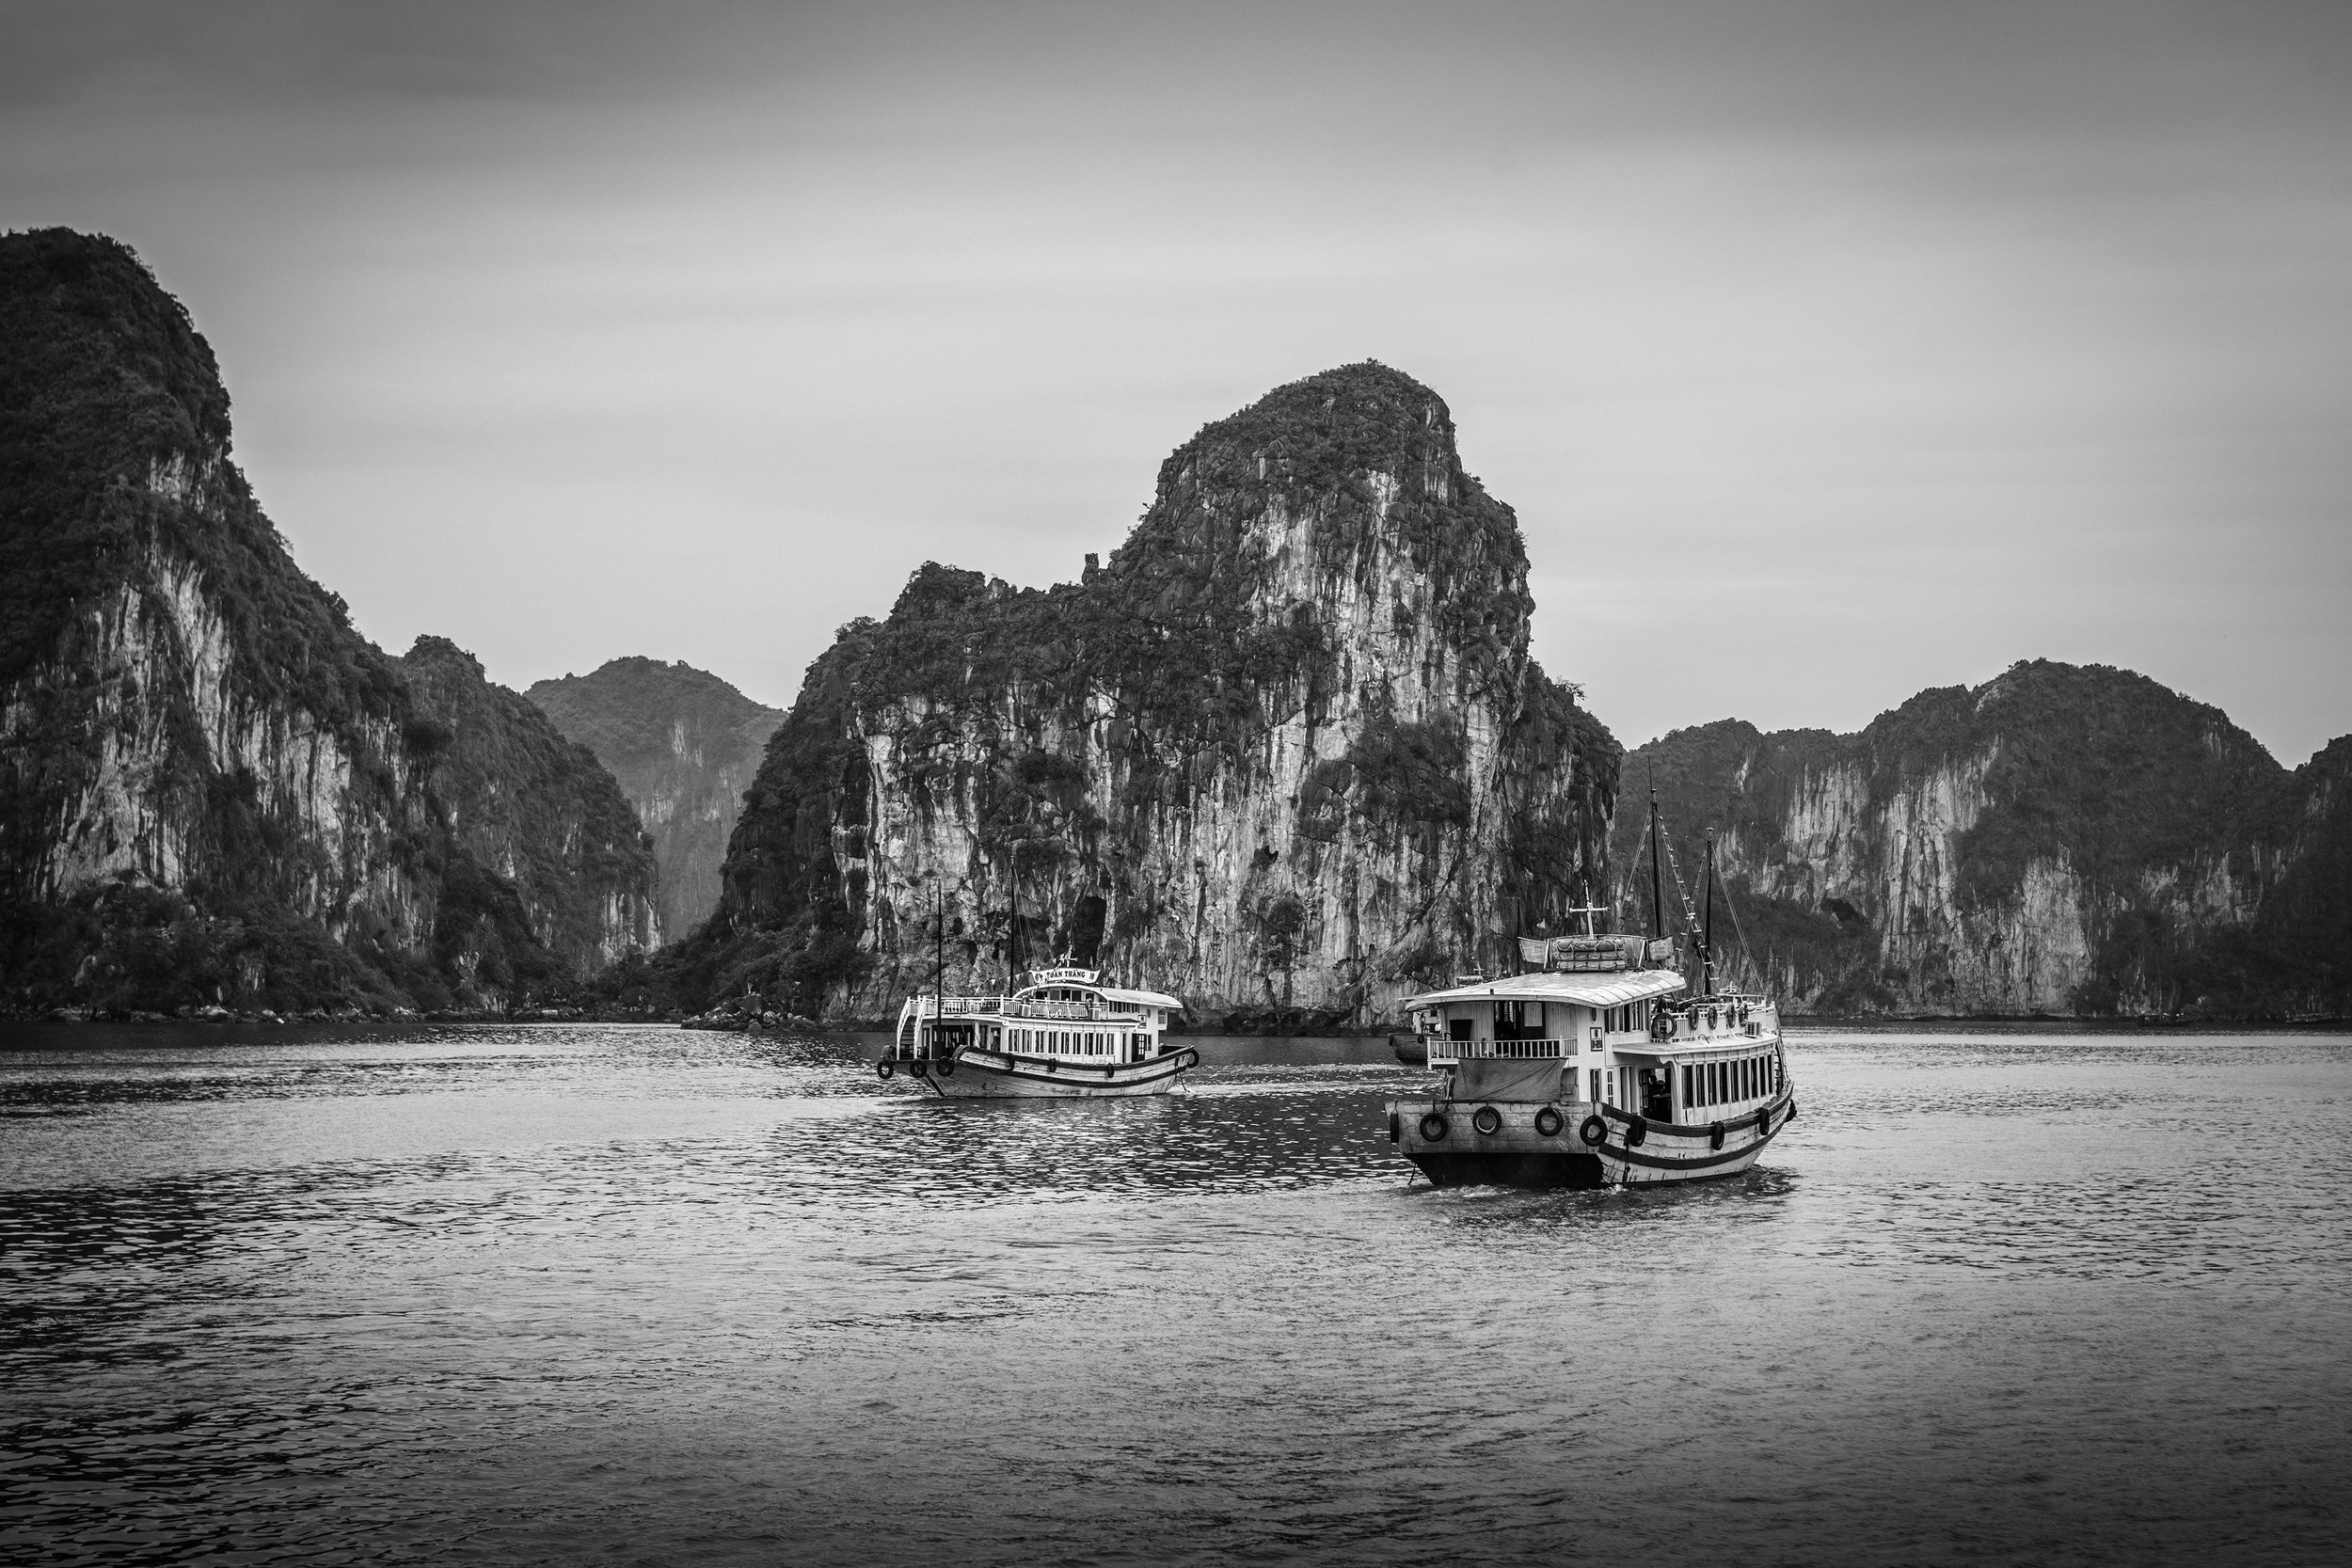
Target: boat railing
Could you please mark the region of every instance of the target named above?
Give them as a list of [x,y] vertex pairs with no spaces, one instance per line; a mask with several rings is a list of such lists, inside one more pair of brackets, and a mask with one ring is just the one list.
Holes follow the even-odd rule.
[[1002,996],[922,995],[914,999],[915,1017],[932,1019],[946,1015],[977,1015],[1057,1021],[1142,1022],[1144,1017],[1139,1010],[1101,1004],[1022,1000]]
[[1431,1067],[1456,1065],[1466,1059],[1545,1060],[1568,1058],[1576,1055],[1575,1041],[1560,1038],[1456,1039],[1432,1037],[1428,1045],[1428,1060]]
[[916,998],[916,1017],[936,1018],[944,1013],[961,1014],[1006,1014],[1010,1000],[1003,996],[923,995]]

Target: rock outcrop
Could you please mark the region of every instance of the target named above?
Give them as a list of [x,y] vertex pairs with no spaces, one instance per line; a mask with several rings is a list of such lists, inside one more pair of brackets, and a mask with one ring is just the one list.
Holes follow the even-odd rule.
[[301,573],[230,457],[230,404],[208,344],[133,254],[114,241],[56,230],[0,236],[0,969],[3,1006],[155,1011],[196,1006],[344,1010],[465,1006],[495,1010],[576,977],[579,969],[538,942],[514,884],[453,834],[432,783],[443,751],[470,742],[418,709],[397,666],[351,627],[343,602]]
[[1367,363],[1295,382],[1193,437],[1164,463],[1154,500],[1122,547],[1074,583],[1030,591],[934,563],[916,572],[885,622],[854,621],[818,662],[769,748],[730,847],[719,912],[683,962],[706,991],[757,986],[803,1011],[874,1017],[931,978],[943,953],[948,985],[984,988],[1060,954],[1184,994],[1200,1016],[1235,1013],[1371,1021],[1405,994],[1462,966],[1502,962],[1511,939],[1602,880],[1620,751],[1603,727],[1530,657],[1526,553],[1513,515],[1462,467],[1445,404],[1406,374]]
[[786,715],[746,697],[724,680],[682,663],[628,657],[611,661],[591,673],[537,682],[525,693],[569,739],[588,747],[619,783],[652,840],[660,879],[660,919],[667,940],[677,941],[707,918],[718,905],[725,849],[767,742]]
[[590,974],[661,943],[653,845],[619,784],[590,750],[566,738],[539,708],[522,695],[487,680],[478,660],[443,638],[421,637],[400,663],[418,717],[411,733],[427,763],[423,778],[457,843],[471,859],[515,888],[533,935],[571,973]]
[[[1714,828],[1732,911],[1719,918],[1718,942],[1736,978],[1778,990],[1792,1008],[1833,1013],[2272,1016],[2344,1010],[2352,948],[2344,784],[2352,741],[2339,741],[2293,776],[2223,714],[2128,672],[2034,661],[1978,688],[1928,690],[1851,736],[1809,730],[1765,735],[1736,720],[1674,733],[1630,754],[1628,776],[1638,786],[1655,778],[1686,877],[1695,892],[1701,832]],[[1645,817],[1632,810],[1615,827],[1618,867],[1633,867]],[[1648,920],[1647,861],[1619,892],[1628,919]]]

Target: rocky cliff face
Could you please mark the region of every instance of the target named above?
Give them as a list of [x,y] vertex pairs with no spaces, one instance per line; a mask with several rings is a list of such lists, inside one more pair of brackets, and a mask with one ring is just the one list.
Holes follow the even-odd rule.
[[400,662],[419,719],[414,731],[428,760],[425,782],[459,846],[476,862],[516,888],[534,937],[573,973],[592,974],[634,953],[649,952],[661,942],[653,847],[618,784],[587,748],[566,739],[535,705],[509,689],[488,682],[478,660],[444,639],[422,636]]
[[230,456],[229,404],[208,345],[130,251],[106,239],[52,230],[0,237],[0,942],[1,1006],[163,1010],[191,1004],[375,1009],[467,1002],[493,1008],[567,972],[532,940],[513,887],[453,839],[430,786],[437,733],[416,708],[395,665],[351,628],[342,602],[298,570]]
[[706,920],[717,907],[726,847],[765,748],[785,714],[750,700],[721,678],[683,664],[630,657],[611,661],[590,674],[538,682],[526,694],[569,739],[588,747],[617,780],[652,839],[660,880],[660,921],[667,939],[676,941]]
[[730,847],[720,911],[689,961],[707,988],[797,989],[803,1006],[869,1016],[892,1011],[945,952],[947,985],[983,987],[1061,954],[1183,993],[1200,1010],[1375,1017],[1410,990],[1467,965],[1501,962],[1510,939],[1603,878],[1619,748],[1528,656],[1527,561],[1513,515],[1461,467],[1444,403],[1406,375],[1361,364],[1294,383],[1193,437],[1163,465],[1154,502],[1119,552],[1078,582],[1035,592],[932,564],[916,573],[885,622],[856,621],[818,661],[768,751]]
[[[1852,736],[1815,731],[1763,735],[1737,720],[1676,733],[1631,754],[1632,778],[1654,778],[1694,892],[1702,831],[1713,827],[1740,929],[1717,932],[1737,978],[1779,990],[1795,1007],[1844,1013],[2274,1014],[2341,1008],[2352,932],[2341,888],[2330,896],[2327,856],[2342,852],[2341,742],[2293,778],[2221,713],[2126,672],[2034,661],[1979,688],[1927,691]],[[1648,918],[1647,861],[1620,892],[1629,917]],[[1640,850],[1643,815],[1632,811],[1616,826],[1619,866]]]

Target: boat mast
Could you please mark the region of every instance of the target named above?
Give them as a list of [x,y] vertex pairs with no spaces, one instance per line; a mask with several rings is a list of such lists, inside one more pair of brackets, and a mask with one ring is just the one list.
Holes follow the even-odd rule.
[[1011,924],[1009,935],[1008,953],[1009,974],[1007,988],[1009,993],[1018,989],[1020,927],[1020,915],[1018,900],[1018,847],[1016,843],[1011,857],[1011,874],[1009,879],[1011,915]]
[[1709,830],[1706,841],[1706,863],[1703,888],[1704,923],[1698,934],[1702,970],[1702,994],[1711,996],[1713,992],[1712,982],[1711,937],[1712,924],[1712,895],[1715,877],[1715,855],[1714,833]]
[[1652,866],[1652,885],[1653,939],[1664,938],[1662,894],[1662,856],[1661,850],[1658,799],[1653,778],[1650,789],[1648,824]]

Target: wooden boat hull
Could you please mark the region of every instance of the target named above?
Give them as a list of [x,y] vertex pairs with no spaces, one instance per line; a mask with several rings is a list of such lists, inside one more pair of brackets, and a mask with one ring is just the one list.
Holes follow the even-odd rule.
[[926,1070],[910,1073],[918,1085],[948,1099],[1078,1099],[1135,1097],[1168,1094],[1185,1071],[1198,1065],[1198,1053],[1184,1048],[1137,1063],[1100,1064],[1048,1063],[1043,1059],[986,1051],[966,1051],[951,1063],[896,1063],[902,1071],[921,1067]]
[[[1393,1101],[1390,1107],[1390,1134],[1401,1153],[1438,1186],[1490,1185],[1537,1188],[1652,1185],[1714,1180],[1740,1175],[1752,1167],[1769,1144],[1795,1115],[1794,1097],[1787,1093],[1734,1120],[1697,1126],[1646,1121],[1620,1109],[1584,1101],[1522,1102],[1422,1100]],[[1600,1137],[1589,1137],[1587,1123],[1598,1117]],[[1481,1117],[1494,1124],[1491,1132],[1481,1130]]]

